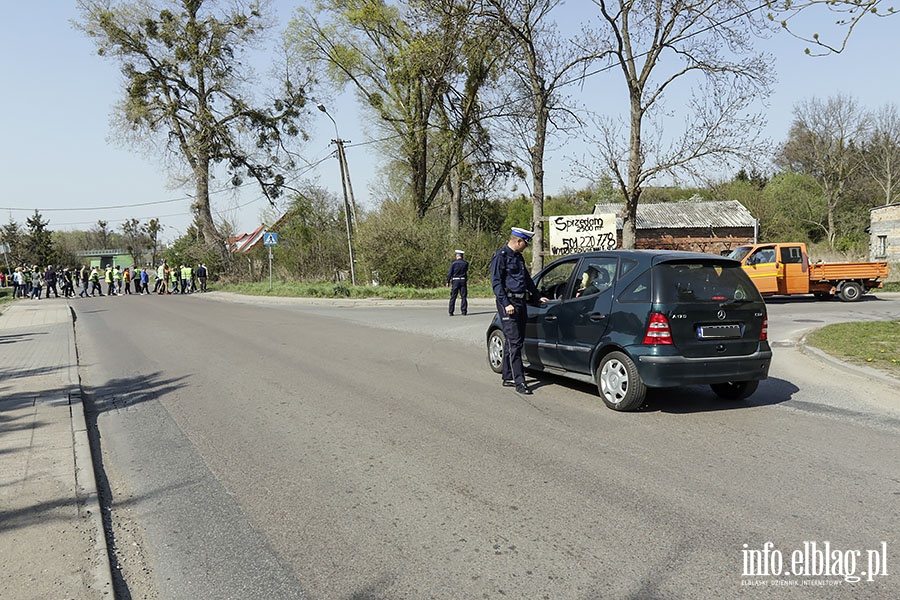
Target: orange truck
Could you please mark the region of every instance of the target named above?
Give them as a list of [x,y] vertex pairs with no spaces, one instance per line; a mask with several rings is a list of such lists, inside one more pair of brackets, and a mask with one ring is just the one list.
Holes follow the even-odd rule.
[[763,296],[809,294],[821,299],[837,296],[844,301],[856,301],[872,289],[883,287],[883,281],[888,275],[888,264],[884,262],[852,262],[836,263],[810,262],[805,243],[768,243],[741,246],[733,250],[728,256],[741,262],[745,270]]

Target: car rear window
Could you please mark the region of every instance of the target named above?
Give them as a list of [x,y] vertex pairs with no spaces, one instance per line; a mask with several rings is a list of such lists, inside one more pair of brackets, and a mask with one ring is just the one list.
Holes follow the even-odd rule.
[[653,267],[653,287],[657,302],[666,303],[695,302],[721,302],[729,300],[753,300],[759,298],[755,287],[739,265],[731,265],[715,262],[689,262],[669,263],[659,263]]

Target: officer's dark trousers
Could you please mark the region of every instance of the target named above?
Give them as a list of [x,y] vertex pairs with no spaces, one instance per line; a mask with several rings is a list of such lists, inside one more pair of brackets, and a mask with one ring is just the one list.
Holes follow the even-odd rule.
[[453,315],[455,311],[455,307],[457,296],[460,296],[460,308],[463,315],[467,314],[467,282],[463,280],[451,281],[451,290],[449,306],[449,314]]
[[503,352],[502,377],[504,381],[513,381],[517,384],[524,384],[525,380],[522,359],[522,352],[527,315],[525,299],[513,299],[511,301],[516,311],[511,315],[507,315],[504,306],[498,301],[497,306],[502,328],[505,338],[505,343]]

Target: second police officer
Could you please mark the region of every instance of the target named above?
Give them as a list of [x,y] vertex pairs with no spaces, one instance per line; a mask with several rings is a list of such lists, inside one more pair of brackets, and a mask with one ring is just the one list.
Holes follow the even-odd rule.
[[457,296],[460,296],[460,308],[463,316],[467,315],[467,276],[469,264],[464,258],[464,250],[455,250],[456,258],[451,264],[447,277],[446,285],[451,286],[451,291],[449,305],[449,316],[454,315]]

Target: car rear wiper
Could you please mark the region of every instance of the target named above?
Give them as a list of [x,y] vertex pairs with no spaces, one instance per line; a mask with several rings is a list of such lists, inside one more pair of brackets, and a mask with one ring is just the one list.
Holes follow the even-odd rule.
[[737,306],[752,302],[752,300],[747,298],[737,298],[731,299],[726,301],[719,304],[719,307],[724,309],[725,308],[733,306]]

